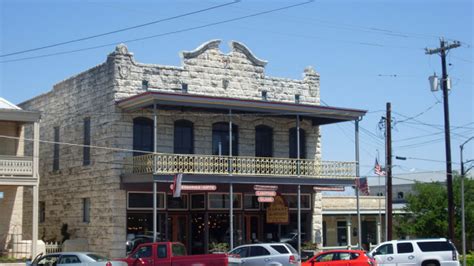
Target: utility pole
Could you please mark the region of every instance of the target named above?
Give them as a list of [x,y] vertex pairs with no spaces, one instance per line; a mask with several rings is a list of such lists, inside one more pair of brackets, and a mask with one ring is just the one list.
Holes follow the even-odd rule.
[[387,190],[386,197],[386,214],[387,224],[386,233],[387,237],[386,241],[392,240],[392,160],[391,129],[391,104],[389,101],[386,105],[386,178],[387,176],[386,183]]
[[445,42],[445,41],[442,37],[440,40],[440,48],[430,49],[426,48],[425,53],[430,55],[433,54],[440,54],[441,58],[442,68],[442,84],[444,107],[445,138],[446,162],[447,181],[448,203],[448,225],[449,223],[448,234],[449,237],[453,242],[454,238],[454,207],[453,188],[452,167],[451,156],[450,129],[449,112],[448,89],[448,77],[446,65],[446,52],[451,49],[456,48],[460,46],[459,42],[455,41],[451,44]]

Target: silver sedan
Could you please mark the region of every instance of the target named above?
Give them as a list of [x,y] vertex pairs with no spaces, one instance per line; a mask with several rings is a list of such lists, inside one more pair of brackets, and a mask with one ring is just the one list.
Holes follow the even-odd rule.
[[53,253],[45,255],[39,254],[32,263],[27,263],[27,266],[58,266],[62,265],[69,266],[128,266],[127,263],[119,261],[113,261],[103,256],[90,252],[61,252],[57,253]]

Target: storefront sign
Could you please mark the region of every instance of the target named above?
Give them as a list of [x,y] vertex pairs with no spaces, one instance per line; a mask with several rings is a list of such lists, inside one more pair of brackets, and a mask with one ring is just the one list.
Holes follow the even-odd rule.
[[[182,186],[181,184],[181,190],[190,191],[214,191],[217,189],[216,185],[192,185],[186,184],[188,185],[183,184]],[[171,183],[170,188],[173,192],[173,184],[172,185]]]
[[272,197],[265,197],[261,196],[257,198],[258,202],[269,203],[274,202],[274,198]]
[[280,224],[288,224],[289,222],[289,209],[284,198],[281,196],[277,196],[275,197],[274,198],[274,202],[267,208],[266,213],[266,217],[267,223]]
[[345,187],[341,186],[313,186],[313,190],[318,191],[345,191]]
[[259,191],[276,191],[278,188],[278,186],[268,185],[254,185],[254,190]]
[[276,196],[276,192],[274,191],[256,191],[255,194],[256,196],[263,197],[272,197]]

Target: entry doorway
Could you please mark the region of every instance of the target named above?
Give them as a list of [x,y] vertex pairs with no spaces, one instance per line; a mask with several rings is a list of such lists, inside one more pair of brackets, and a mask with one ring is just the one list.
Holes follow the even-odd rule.
[[244,227],[245,233],[244,231],[245,237],[245,243],[255,243],[259,242],[260,232],[260,227],[259,229],[260,221],[260,216],[258,215],[244,215]]
[[168,215],[169,240],[175,242],[179,242],[183,243],[188,249],[188,229],[189,221],[188,215],[176,214],[172,214],[174,215]]

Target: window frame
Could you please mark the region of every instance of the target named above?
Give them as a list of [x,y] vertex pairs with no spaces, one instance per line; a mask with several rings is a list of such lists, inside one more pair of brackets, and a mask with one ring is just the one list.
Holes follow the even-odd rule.
[[[262,124],[255,126],[255,157],[273,157],[274,155],[274,132],[273,128],[267,125]],[[261,139],[269,141],[268,142],[270,143],[263,142],[259,144],[259,140],[263,140]],[[269,147],[266,147],[266,144],[269,144]]]
[[256,193],[244,193],[243,198],[243,206],[244,210],[249,211],[257,211],[261,210],[262,206],[262,204],[261,203],[257,201],[258,205],[258,208],[254,209],[256,208],[246,208],[245,203],[245,198],[248,197],[257,197],[257,198],[259,197],[254,194]]
[[[154,127],[153,120],[147,117],[140,116],[133,118],[132,122],[133,126],[132,136],[133,156],[137,156],[144,155],[148,152],[153,152],[155,143],[154,142]],[[151,143],[150,147],[146,147],[141,139],[146,139],[143,134],[144,130],[151,130],[150,138],[149,140]],[[139,129],[141,134],[140,138],[136,137],[136,134]],[[141,152],[136,150],[145,151]]]
[[87,198],[82,198],[82,212],[83,210],[82,221],[84,223],[90,223],[91,221],[91,214],[90,216],[91,208],[91,200],[88,196]]
[[[194,140],[194,123],[191,121],[185,119],[182,119],[174,121],[173,130],[174,128],[173,141],[173,150],[174,154],[193,154],[195,153]],[[178,128],[185,129],[190,129],[191,132],[189,138],[190,136],[190,142],[191,146],[189,147],[178,147],[177,144],[180,143],[180,139],[177,139]],[[177,152],[177,148],[189,148],[191,152]],[[180,135],[181,139],[182,139],[188,136],[182,136],[185,134],[181,134],[183,135]],[[183,132],[185,131],[180,131]]]
[[182,211],[189,210],[190,207],[189,202],[189,194],[187,193],[181,193],[181,198],[185,196],[186,198],[186,200],[184,201],[186,205],[186,208],[169,208],[168,203],[168,198],[169,196],[173,197],[173,194],[171,193],[167,193],[166,202],[166,210],[171,211]]
[[[131,207],[129,206],[130,200],[129,196],[131,193],[140,194],[152,194],[153,196],[153,192],[145,191],[127,191],[127,210],[153,210],[153,207],[144,207],[146,208],[140,207]],[[163,207],[158,207],[157,205],[157,210],[165,210],[167,205],[166,199],[165,192],[157,192],[157,196],[160,194],[164,195],[163,196]]]
[[[189,199],[190,203],[189,206],[190,210],[206,210],[206,206],[207,204],[206,199],[207,201],[206,193],[190,193],[189,195]],[[192,204],[193,202],[192,198],[194,197],[192,196],[198,196],[201,195],[204,197],[204,206],[201,208],[193,208]]]
[[[293,158],[296,159],[298,155],[297,150],[297,127],[293,127],[289,129],[289,143],[288,141],[289,147],[289,158]],[[307,157],[307,152],[306,145],[307,141],[306,136],[306,131],[302,128],[300,126],[300,159],[306,159]]]
[[[225,195],[229,195],[229,193],[227,192],[209,192],[207,198],[207,209],[210,210],[229,210],[230,208],[230,202],[229,203],[229,207],[227,208],[215,208],[211,207],[211,198],[210,200],[211,195],[218,195],[216,194]],[[242,199],[243,201],[242,193],[233,193],[234,197],[235,195],[240,196],[240,207],[233,207],[234,210],[242,210],[243,204]],[[229,196],[229,201],[230,201],[230,197]],[[224,204],[225,206],[225,202],[224,200]]]
[[91,139],[91,119],[90,117],[86,117],[83,121],[83,145],[84,143],[83,150],[83,166],[87,166],[91,164],[91,155],[90,151]]
[[[298,210],[297,206],[296,208],[294,208],[290,207],[290,204],[288,200],[287,196],[296,196],[297,198],[297,193],[282,193],[282,195],[285,199],[288,205],[289,210]],[[301,210],[311,210],[312,202],[311,203],[312,198],[310,193],[301,193],[301,198],[303,198],[303,196],[308,197],[309,197],[308,204],[309,202],[309,207],[303,208],[305,207],[301,207]],[[303,202],[302,199],[301,202]]]
[[59,144],[60,140],[60,128],[61,127],[57,126],[53,128],[53,136],[54,140],[53,149],[53,162],[52,169],[54,172],[59,171],[60,167],[60,148]]
[[[219,155],[218,146],[215,147],[215,138],[219,137],[224,137],[224,140],[225,141],[229,134],[229,122],[217,122],[212,124],[212,142],[211,146],[212,150],[212,155]],[[229,146],[229,142],[225,142],[221,139],[222,145],[222,152],[221,156],[239,156],[239,126],[233,122],[232,125],[232,155],[230,155]]]

